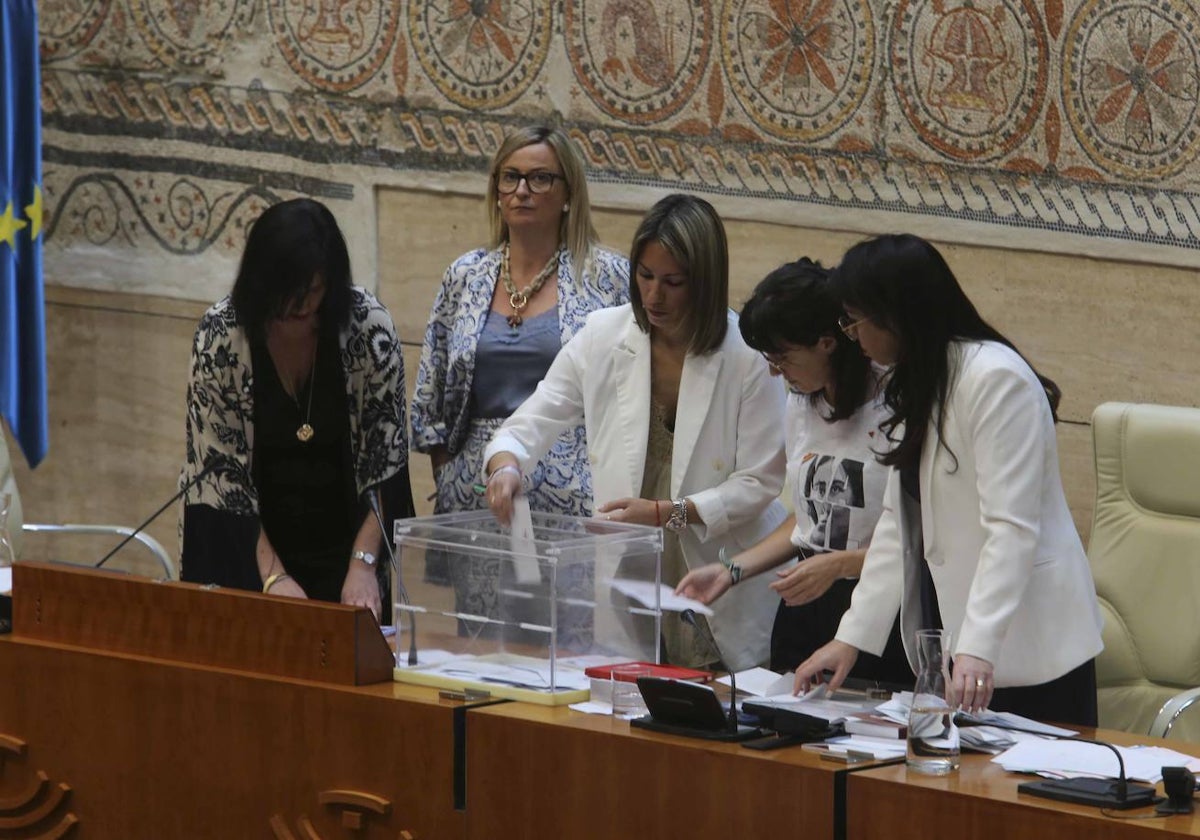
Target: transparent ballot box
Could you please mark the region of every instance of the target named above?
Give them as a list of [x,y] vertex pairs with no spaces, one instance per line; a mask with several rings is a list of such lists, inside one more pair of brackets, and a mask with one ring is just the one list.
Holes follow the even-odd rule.
[[399,585],[393,587],[397,680],[441,687],[483,689],[493,696],[556,705],[587,700],[590,681],[583,670],[594,665],[633,661],[657,662],[661,629],[660,578],[662,535],[659,529],[567,515],[532,513],[532,529],[515,534],[499,525],[488,510],[396,520],[394,529]]

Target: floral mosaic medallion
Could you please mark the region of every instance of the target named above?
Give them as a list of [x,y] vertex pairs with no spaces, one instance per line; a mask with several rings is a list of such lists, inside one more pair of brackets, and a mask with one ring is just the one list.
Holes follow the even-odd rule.
[[1035,0],[899,0],[891,28],[889,56],[894,90],[903,114],[922,141],[939,153],[960,160],[985,160],[1005,156],[1028,136],[1043,107],[1047,85],[1048,63],[1048,37]]
[[359,88],[377,74],[386,61],[396,38],[398,26],[398,4],[392,0],[269,0],[267,5],[271,28],[283,57],[294,72],[314,88],[334,92],[344,92]]
[[255,0],[228,0],[218,3],[205,2],[201,0],[130,0],[128,7],[137,32],[156,59],[169,67],[200,66],[219,54],[222,47],[233,36],[235,27],[245,29],[253,15]]
[[1136,0],[1121,2],[1091,0],[1080,5],[1066,32],[1063,61],[1063,100],[1067,119],[1085,153],[1100,167],[1119,176],[1142,179],[1174,174],[1195,157],[1200,136],[1197,123],[1197,110],[1200,99],[1200,17],[1195,3],[1178,0]]
[[112,0],[44,0],[38,4],[39,18],[39,36],[43,63],[68,58],[90,44],[107,17]]
[[420,65],[438,90],[454,104],[470,109],[491,109],[506,106],[521,96],[538,74],[547,56],[552,35],[552,4],[539,0],[410,0],[408,7],[409,36]]
[[670,4],[646,2],[642,0],[567,0],[564,9],[564,34],[567,52],[574,73],[587,95],[604,113],[627,122],[649,124],[676,114],[691,99],[707,67],[711,49],[712,20],[709,1],[699,0]]
[[875,26],[871,8],[867,0],[724,0],[721,15],[721,57],[733,91],[753,120],[764,130],[788,140],[810,142],[825,138],[845,124],[861,106],[868,90],[875,61]]

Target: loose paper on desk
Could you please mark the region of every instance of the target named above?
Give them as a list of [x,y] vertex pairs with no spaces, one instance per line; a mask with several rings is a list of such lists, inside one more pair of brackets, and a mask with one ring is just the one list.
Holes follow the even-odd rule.
[[13,576],[11,567],[0,567],[0,594],[10,594],[12,590],[12,578]]
[[522,492],[512,498],[512,507],[510,525],[510,545],[515,582],[522,584],[535,584],[540,582],[541,578],[536,555],[536,544],[534,538],[531,510],[528,499]]
[[690,609],[696,613],[707,616],[713,615],[712,609],[697,600],[674,594],[673,588],[665,585],[657,585],[652,582],[627,579],[612,579],[610,583],[612,588],[646,607],[654,608],[655,602],[655,593],[657,588],[659,602],[661,610],[679,612]]
[[790,694],[793,674],[789,673],[783,676],[789,680],[785,693],[765,696],[757,703],[791,709],[832,722],[840,721],[849,715],[870,710],[876,701],[863,695],[840,691],[830,695],[827,684],[822,684],[801,695]]
[[[1085,775],[1115,778],[1119,775],[1118,761],[1112,751],[1105,746],[1075,741],[1049,740],[1027,740],[1019,743],[991,760],[1007,770],[1014,772],[1030,772],[1063,776]],[[1127,778],[1156,784],[1162,779],[1161,770],[1163,766],[1186,766],[1194,772],[1200,771],[1200,759],[1161,747],[1117,747],[1124,763]]]
[[[739,691],[756,697],[767,697],[777,695],[790,694],[793,683],[793,674],[789,673],[781,675],[762,667],[756,667],[735,673]],[[716,682],[730,687],[731,681],[728,676],[717,678]]]

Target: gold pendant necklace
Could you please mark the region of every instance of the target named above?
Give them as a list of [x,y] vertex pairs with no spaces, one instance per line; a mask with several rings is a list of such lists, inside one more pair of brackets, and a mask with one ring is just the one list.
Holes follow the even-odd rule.
[[527,305],[530,297],[536,294],[557,268],[558,262],[558,250],[553,254],[545,266],[524,289],[518,291],[512,279],[510,267],[510,246],[507,241],[502,248],[501,279],[505,290],[508,294],[510,306],[514,311],[505,319],[514,333],[523,322],[522,311]]
[[[319,346],[319,338],[314,346],[309,383],[309,392],[306,411],[302,423],[295,433],[298,440],[303,443],[309,442],[316,434],[310,423],[313,393],[315,389],[315,381],[317,354]],[[298,413],[300,408],[297,394],[289,394],[296,405]]]

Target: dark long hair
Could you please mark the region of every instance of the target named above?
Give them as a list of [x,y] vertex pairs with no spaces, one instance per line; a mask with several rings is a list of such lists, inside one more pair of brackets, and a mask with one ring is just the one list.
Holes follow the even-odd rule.
[[231,296],[238,321],[252,341],[264,338],[267,321],[284,316],[292,306],[301,303],[316,276],[320,274],[325,284],[325,293],[318,311],[321,328],[343,328],[349,322],[352,284],[349,256],[344,238],[333,215],[324,204],[308,198],[298,198],[275,204],[262,213],[251,226]]
[[[883,235],[854,245],[833,272],[832,283],[844,306],[856,310],[879,327],[889,330],[898,338],[898,357],[885,385],[885,403],[891,414],[881,427],[890,440],[901,423],[904,431],[898,443],[880,459],[883,464],[900,467],[917,467],[929,422],[934,422],[941,441],[944,408],[951,378],[949,343],[956,340],[996,341],[1019,353],[1011,342],[983,319],[963,291],[940,252],[928,242],[911,234]],[[1034,371],[1045,390],[1054,420],[1062,393],[1054,382]]]
[[[805,256],[773,270],[760,282],[744,305],[739,320],[739,329],[747,345],[762,353],[778,354],[786,352],[786,345],[812,347],[824,336],[830,336],[837,342],[830,359],[833,382],[833,413],[826,418],[830,422],[850,417],[867,399],[871,383],[870,364],[857,345],[842,332],[837,323],[842,311],[841,302],[832,289],[829,270]],[[813,405],[822,398],[822,391],[806,395]]]

